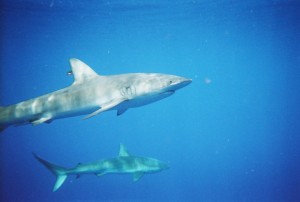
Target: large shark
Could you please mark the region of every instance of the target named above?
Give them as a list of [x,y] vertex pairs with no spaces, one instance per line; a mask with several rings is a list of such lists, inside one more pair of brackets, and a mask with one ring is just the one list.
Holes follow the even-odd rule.
[[120,148],[118,157],[108,159],[104,159],[97,162],[84,164],[79,163],[76,167],[69,169],[64,168],[60,166],[55,165],[41,158],[33,153],[34,157],[55,175],[57,179],[53,189],[53,192],[59,189],[62,185],[66,179],[68,175],[77,175],[78,178],[82,174],[94,174],[98,176],[102,176],[102,175],[110,173],[125,174],[133,174],[133,180],[136,181],[140,179],[145,173],[151,173],[160,171],[168,168],[168,165],[163,162],[156,159],[144,157],[133,156],[129,154],[123,144],[120,144]]
[[74,81],[72,85],[57,91],[13,105],[5,107],[0,107],[0,131],[11,125],[17,125],[30,124],[37,125],[43,123],[49,123],[55,119],[84,115],[86,119],[108,110],[117,110],[117,115],[123,114],[127,109],[142,106],[165,98],[171,95],[177,90],[191,83],[191,79],[189,79],[173,75],[153,73],[135,73],[106,76],[99,75],[90,67],[78,59],[70,58],[71,71],[74,76]]

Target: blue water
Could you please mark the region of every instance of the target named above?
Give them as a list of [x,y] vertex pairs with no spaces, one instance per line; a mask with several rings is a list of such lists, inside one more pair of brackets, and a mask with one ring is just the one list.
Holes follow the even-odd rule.
[[[299,106],[300,90],[300,1],[278,0],[256,1],[154,1],[113,1],[5,0],[0,3],[1,31],[0,105],[5,106],[48,93],[70,85],[74,78],[65,74],[70,68],[68,62],[69,58],[79,58],[91,66],[98,74],[107,75],[134,72],[158,72],[178,75],[194,79],[193,83],[166,99],[140,108],[131,109],[118,118],[113,110],[84,121],[79,117],[64,119],[33,127],[29,125],[9,128],[0,136],[1,187],[0,194],[1,201],[300,201],[300,110]],[[118,152],[119,143],[124,143],[131,154],[153,157],[168,163],[171,169],[143,176],[140,181],[133,183],[131,175],[107,175],[100,177],[89,175],[82,176],[78,179],[71,175],[57,192],[51,192],[56,178],[32,157],[32,151],[50,161],[66,167],[73,167],[79,162],[83,163],[116,156]]]

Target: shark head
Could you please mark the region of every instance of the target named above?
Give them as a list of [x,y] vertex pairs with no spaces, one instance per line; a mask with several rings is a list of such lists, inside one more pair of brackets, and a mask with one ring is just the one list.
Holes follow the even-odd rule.
[[132,85],[134,89],[135,96],[140,97],[138,96],[142,97],[147,96],[148,101],[149,100],[153,99],[153,101],[159,100],[169,96],[179,89],[180,89],[186,86],[192,82],[192,80],[190,79],[178,76],[165,74],[151,73],[149,74],[138,74],[136,75],[137,77]]
[[169,168],[169,166],[165,163],[159,160],[152,158],[144,158],[142,162],[143,162],[143,166],[147,169],[144,170],[147,172],[156,172],[164,170]]
[[171,91],[175,91],[184,87],[188,85],[192,82],[192,80],[187,78],[182,77],[173,75],[163,75],[161,79],[162,87],[162,89],[161,90],[166,92]]
[[[118,111],[117,115],[123,114],[127,109],[131,108],[138,107],[152,103],[168,97],[174,94],[177,90],[182,88],[190,84],[193,80],[182,77],[173,75],[154,73],[135,73],[131,74],[125,74],[111,77],[115,80],[118,80],[117,90],[119,95],[121,95],[121,98],[115,99],[115,103],[109,104],[110,109],[114,109]],[[103,105],[102,107],[102,111],[106,110]],[[88,118],[94,115],[94,113],[90,116]]]
[[150,89],[151,92],[155,92],[155,93],[159,92],[160,93],[173,92],[186,86],[192,82],[192,80],[190,79],[174,75],[162,74],[149,74],[149,78],[144,81],[149,85],[145,85]]
[[169,168],[169,166],[165,163],[159,160],[151,158],[143,157],[133,157],[135,162],[133,164],[135,168],[136,169],[132,169],[133,177],[133,181],[137,181],[146,173],[152,173],[161,171]]
[[124,158],[128,160],[128,158],[132,160],[128,161],[128,163],[132,165],[129,166],[135,167],[137,170],[148,173],[149,172],[156,172],[167,169],[170,167],[165,163],[157,159],[145,157],[139,157],[130,155],[123,144],[120,144],[119,157]]

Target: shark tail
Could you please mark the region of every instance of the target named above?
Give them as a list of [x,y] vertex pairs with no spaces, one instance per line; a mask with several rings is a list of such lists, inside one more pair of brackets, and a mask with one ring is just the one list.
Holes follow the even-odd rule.
[[[3,117],[4,119],[5,114],[4,113],[4,109],[5,107],[0,106],[0,121]],[[5,130],[7,126],[0,123],[0,133]]]
[[4,126],[0,125],[0,133],[4,131],[6,128],[6,126]]
[[41,158],[34,153],[33,152],[34,157],[50,171],[56,176],[56,182],[53,188],[53,192],[57,191],[62,185],[66,179],[68,175],[67,172],[68,170],[64,168],[53,164]]

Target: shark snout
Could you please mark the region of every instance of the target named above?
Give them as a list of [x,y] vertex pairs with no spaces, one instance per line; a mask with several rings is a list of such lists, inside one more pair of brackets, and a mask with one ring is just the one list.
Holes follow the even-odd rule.
[[173,87],[175,91],[176,90],[184,87],[188,85],[192,82],[192,79],[184,78],[185,77],[181,77],[176,81],[178,82],[174,82],[172,86],[172,89]]
[[192,79],[184,78],[181,82],[182,85],[184,86],[189,85],[192,81]]
[[160,162],[159,168],[162,170],[168,169],[171,167],[169,165],[163,162]]

